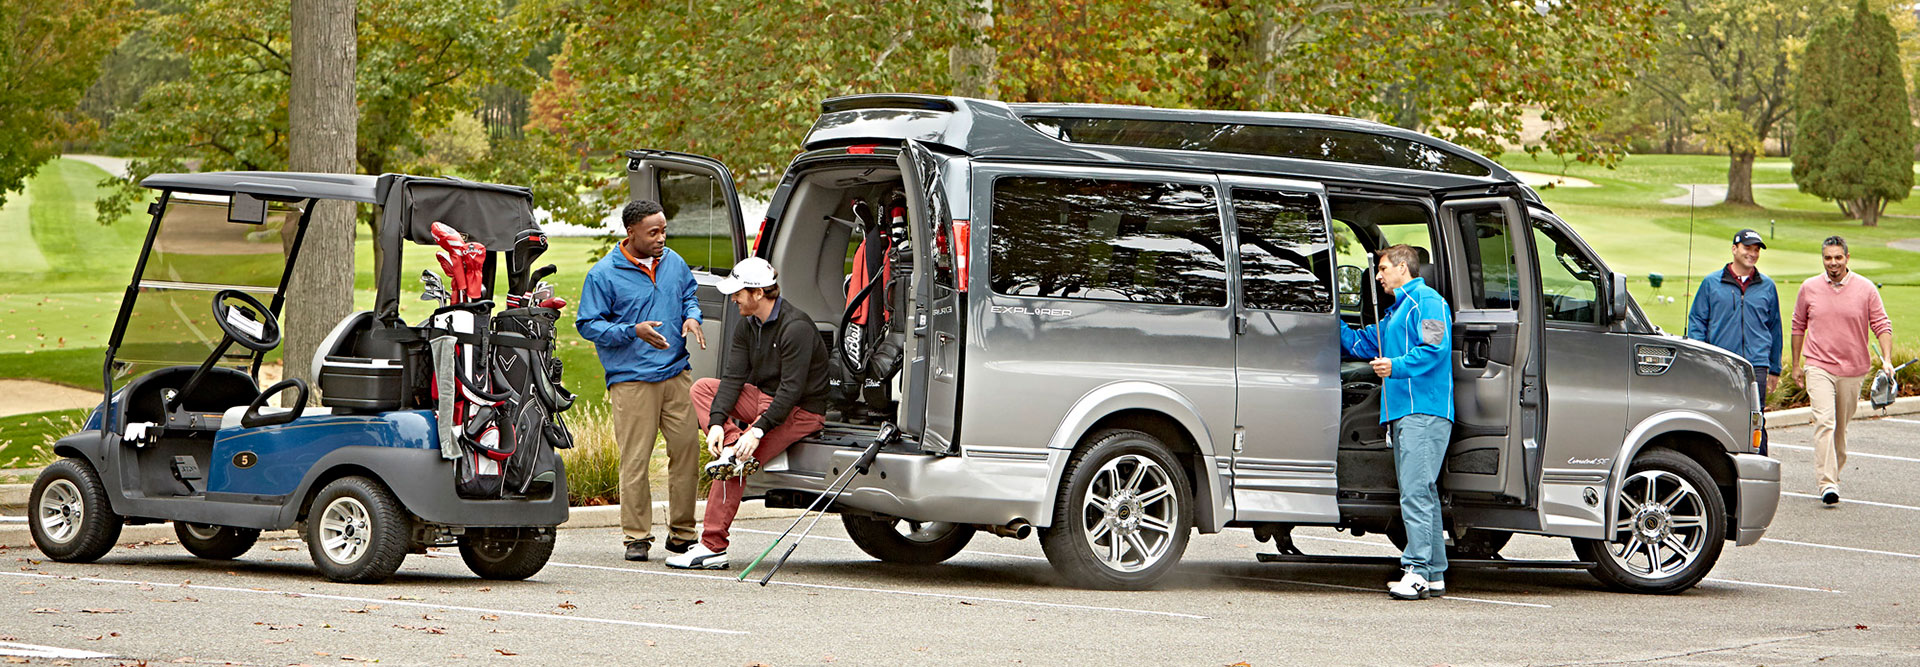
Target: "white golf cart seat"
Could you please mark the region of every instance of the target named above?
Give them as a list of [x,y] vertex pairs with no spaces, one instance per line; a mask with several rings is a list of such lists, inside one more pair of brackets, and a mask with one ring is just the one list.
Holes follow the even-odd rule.
[[[223,413],[220,423],[220,429],[241,427],[241,421],[248,407],[243,405],[230,408]],[[321,415],[332,415],[332,409],[326,407],[308,406],[303,413],[302,417]],[[260,415],[265,416],[290,412],[292,408],[265,406],[260,409]]]

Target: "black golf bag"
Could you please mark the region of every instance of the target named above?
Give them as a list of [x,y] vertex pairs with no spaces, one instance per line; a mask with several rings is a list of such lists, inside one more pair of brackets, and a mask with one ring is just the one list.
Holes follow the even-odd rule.
[[560,314],[558,310],[539,307],[525,307],[504,310],[492,320],[493,331],[491,355],[499,391],[509,395],[499,406],[496,423],[502,434],[502,441],[514,442],[514,449],[505,460],[504,480],[505,490],[509,495],[524,495],[534,491],[543,478],[549,484],[559,464],[555,449],[572,447],[572,436],[558,415],[571,407],[574,398],[561,384],[561,364],[553,355],[556,322]]

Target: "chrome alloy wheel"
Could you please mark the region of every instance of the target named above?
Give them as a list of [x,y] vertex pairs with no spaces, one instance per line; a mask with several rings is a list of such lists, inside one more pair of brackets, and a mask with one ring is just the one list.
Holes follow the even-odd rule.
[[1165,557],[1174,542],[1175,517],[1179,516],[1178,500],[1172,474],[1152,460],[1135,453],[1109,460],[1095,475],[1083,499],[1084,517],[1083,534],[1093,554],[1109,568],[1122,572],[1136,572],[1152,566]]
[[1618,565],[1634,575],[1650,579],[1659,579],[1680,574],[1698,558],[1707,542],[1718,537],[1707,535],[1706,503],[1693,485],[1679,475],[1659,470],[1647,470],[1629,477],[1621,487],[1611,539],[1607,545],[1607,554]]
[[37,518],[45,535],[54,542],[65,543],[75,539],[85,518],[84,499],[78,487],[69,479],[56,479],[46,486],[42,495]]
[[320,530],[322,548],[329,559],[337,563],[347,564],[357,562],[366,551],[371,532],[369,513],[366,507],[359,499],[349,496],[344,496],[334,500],[322,511]]
[[954,524],[949,522],[925,522],[902,519],[895,522],[894,529],[906,540],[917,543],[931,543],[947,537],[958,527]]

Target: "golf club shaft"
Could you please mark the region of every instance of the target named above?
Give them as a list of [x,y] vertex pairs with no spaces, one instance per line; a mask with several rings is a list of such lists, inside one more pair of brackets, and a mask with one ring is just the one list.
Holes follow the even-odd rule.
[[824,512],[825,504],[830,502],[829,499],[837,495],[837,491],[830,493],[836,487],[850,482],[851,476],[855,473],[856,467],[850,466],[841,476],[828,485],[827,490],[815,499],[774,541],[770,542],[766,549],[747,566],[742,571],[737,580],[744,581],[754,568],[811,513],[817,510]]
[[[830,493],[822,495],[827,501],[814,516],[813,521],[790,543],[789,547],[760,581],[759,584],[764,587],[779,570],[825,514],[826,509],[831,506],[833,500],[851,484],[852,478],[847,476],[838,489],[829,489]],[[850,467],[849,472],[857,470],[858,466]]]

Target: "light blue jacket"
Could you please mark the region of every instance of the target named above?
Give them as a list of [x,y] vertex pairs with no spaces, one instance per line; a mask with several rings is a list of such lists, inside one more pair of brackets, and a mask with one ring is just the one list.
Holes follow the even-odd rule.
[[1754,366],[1761,376],[1780,374],[1783,336],[1779,300],[1775,283],[1768,277],[1757,271],[1744,292],[1729,272],[1725,268],[1705,277],[1698,289],[1690,307],[1686,337],[1719,347],[1742,357]]
[[[681,326],[686,319],[701,320],[695,280],[688,264],[670,247],[656,262],[655,277],[650,278],[616,247],[587,271],[576,315],[576,327],[582,336],[594,343],[609,385],[632,381],[658,382],[675,377],[690,367],[690,358]],[[640,340],[634,327],[642,321],[658,321],[657,331],[665,337],[669,347],[660,350]]]
[[1381,423],[1386,423],[1410,414],[1426,414],[1450,420],[1454,419],[1451,332],[1451,310],[1441,295],[1417,277],[1396,290],[1394,304],[1384,313],[1382,323],[1357,330],[1341,326],[1342,351],[1349,357],[1368,359],[1383,357],[1392,361],[1392,370],[1382,389]]

